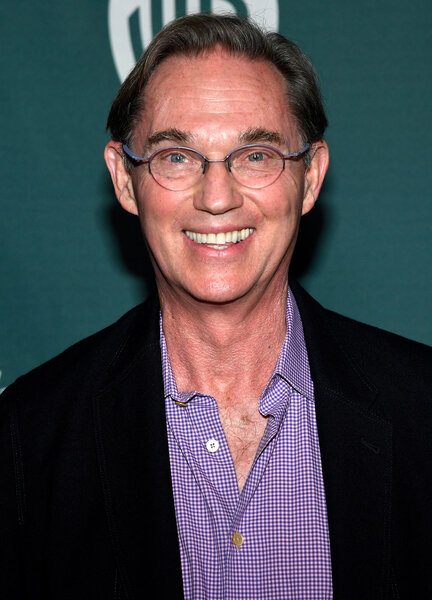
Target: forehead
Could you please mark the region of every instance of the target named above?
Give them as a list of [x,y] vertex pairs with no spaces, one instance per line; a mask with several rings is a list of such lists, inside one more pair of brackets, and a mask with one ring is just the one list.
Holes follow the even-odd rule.
[[243,56],[233,55],[222,49],[216,49],[195,57],[177,55],[170,57],[160,64],[152,75],[145,91],[143,114],[135,128],[135,139],[141,144],[156,133],[175,129],[186,133],[191,142],[222,142],[239,138],[242,132],[253,129],[273,131],[289,139],[296,135],[296,127],[288,105],[288,90],[282,75],[272,64],[264,60],[251,60]]

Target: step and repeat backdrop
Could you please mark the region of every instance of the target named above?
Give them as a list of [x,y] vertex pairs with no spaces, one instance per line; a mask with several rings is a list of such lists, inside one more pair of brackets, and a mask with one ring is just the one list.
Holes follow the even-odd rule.
[[294,266],[298,278],[315,297],[331,309],[422,342],[431,343],[431,190],[432,4],[426,0],[306,0],[302,2],[287,0],[79,0],[60,2],[53,0],[3,0],[0,10],[1,62],[0,117],[1,121],[0,306],[0,388],[78,340],[107,325],[147,296],[151,274],[136,219],[118,208],[103,160],[106,115],[117,89],[146,44],[165,23],[179,15],[201,11],[231,11],[252,16],[297,42],[312,59],[321,82],[330,124],[326,138],[331,150],[331,167],[317,207],[304,220]]

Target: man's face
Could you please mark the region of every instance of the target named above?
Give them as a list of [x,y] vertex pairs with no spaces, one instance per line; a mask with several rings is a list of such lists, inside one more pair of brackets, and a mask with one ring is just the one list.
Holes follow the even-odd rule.
[[[113,175],[119,200],[126,209],[139,215],[141,226],[150,249],[160,293],[212,303],[225,303],[283,289],[297,233],[300,217],[313,206],[327,166],[326,158],[318,169],[313,158],[311,169],[306,170],[302,160],[286,161],[285,169],[274,183],[262,189],[250,189],[236,182],[223,163],[213,163],[197,184],[185,191],[170,191],[160,186],[149,173],[147,165],[132,167],[130,176],[123,173]],[[153,74],[145,92],[145,110],[134,131],[133,150],[138,155],[147,156],[159,148],[179,145],[194,148],[211,159],[221,159],[236,147],[252,142],[274,145],[284,153],[297,151],[303,145],[288,107],[286,87],[281,74],[269,63],[229,55],[221,49],[198,57],[173,56],[161,64]],[[118,146],[110,142],[106,156],[109,168],[123,169]],[[207,236],[245,231],[248,237],[237,243]],[[316,154],[328,151],[322,142]],[[197,237],[192,234],[203,234],[208,237]]]

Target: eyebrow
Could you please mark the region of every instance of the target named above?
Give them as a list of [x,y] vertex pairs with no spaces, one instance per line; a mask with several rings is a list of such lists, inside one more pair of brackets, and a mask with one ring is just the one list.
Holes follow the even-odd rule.
[[150,149],[158,144],[163,141],[167,141],[181,143],[188,143],[193,136],[188,132],[179,130],[175,128],[171,128],[163,131],[156,132],[149,137],[146,144],[146,149]]
[[[247,144],[251,144],[259,142],[264,142],[282,145],[285,143],[284,139],[279,133],[259,127],[249,128],[241,133],[239,137],[240,143]],[[194,138],[193,134],[188,131],[184,131],[174,128],[160,131],[153,134],[147,139],[146,150],[149,151],[158,144],[164,141],[175,142],[183,144],[190,143]]]
[[239,140],[243,143],[248,144],[259,142],[275,143],[279,145],[284,145],[284,140],[279,133],[262,128],[256,127],[258,128],[250,128],[241,133]]

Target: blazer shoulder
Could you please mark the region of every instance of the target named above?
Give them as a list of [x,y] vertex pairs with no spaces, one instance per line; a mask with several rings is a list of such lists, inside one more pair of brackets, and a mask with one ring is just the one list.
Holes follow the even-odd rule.
[[374,412],[391,422],[400,429],[409,431],[411,441],[420,435],[420,431],[430,431],[432,419],[432,405],[429,400],[432,383],[432,349],[428,346],[393,333],[354,320],[330,311],[325,311],[328,325],[337,343],[355,370],[379,392],[373,407]]
[[323,308],[327,316],[329,326],[340,344],[344,346],[349,353],[365,364],[378,365],[381,369],[386,365],[392,370],[397,369],[401,375],[420,374],[431,377],[432,369],[432,348],[429,346],[368,324],[363,323]]
[[358,371],[363,373],[366,379],[376,383],[378,388],[384,386],[393,391],[410,390],[410,395],[420,389],[422,394],[432,386],[432,347],[403,337],[397,334],[358,321],[325,308],[315,300],[298,284],[294,282],[293,289],[300,312],[310,359],[324,357],[326,367],[330,369],[333,358],[344,356]]
[[[149,331],[154,333],[159,307],[156,298],[149,298],[143,303],[133,308],[114,323],[69,347],[61,353],[20,377],[3,391],[1,401],[19,401],[18,399],[31,398],[33,403],[37,397],[47,398],[54,393],[57,401],[63,397],[69,397],[74,393],[89,396],[109,382],[112,372],[122,368],[124,363],[130,363],[147,341]],[[127,347],[129,354],[127,358],[123,356]]]

